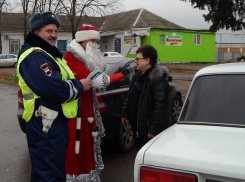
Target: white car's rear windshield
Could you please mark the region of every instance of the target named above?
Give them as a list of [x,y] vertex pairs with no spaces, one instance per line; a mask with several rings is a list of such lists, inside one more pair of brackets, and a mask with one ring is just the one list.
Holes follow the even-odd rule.
[[196,79],[193,85],[188,98],[187,98],[185,106],[182,113],[180,117],[180,121],[193,122],[199,122],[223,124],[232,124],[245,125],[245,75],[214,75],[210,76],[203,76]]

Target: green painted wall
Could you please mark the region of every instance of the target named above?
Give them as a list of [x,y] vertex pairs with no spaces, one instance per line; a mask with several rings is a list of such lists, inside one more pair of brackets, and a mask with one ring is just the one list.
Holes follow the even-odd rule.
[[[215,62],[215,33],[196,31],[189,31],[179,32],[167,31],[151,30],[151,34],[150,36],[142,37],[141,41],[143,45],[147,45],[146,44],[154,46],[156,48],[161,62]],[[166,45],[166,39],[167,35],[172,35],[181,36],[182,38],[182,46],[170,46]],[[200,34],[201,36],[201,44],[199,45],[194,45],[194,34]],[[162,46],[160,43],[160,35],[164,35],[165,37],[164,43]],[[127,57],[134,57],[137,55],[133,54],[129,54],[131,55],[127,55]]]

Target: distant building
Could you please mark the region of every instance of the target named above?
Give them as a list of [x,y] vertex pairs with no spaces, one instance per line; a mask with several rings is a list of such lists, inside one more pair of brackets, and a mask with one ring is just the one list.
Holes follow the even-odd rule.
[[[84,23],[89,23],[100,28],[101,36],[100,44],[102,52],[118,52],[128,57],[136,57],[135,51],[142,45],[148,44],[153,46],[157,49],[159,58],[161,62],[215,62],[215,33],[210,32],[207,30],[190,30],[175,24],[145,9],[137,9],[129,11],[115,14],[104,17],[83,17],[80,27]],[[2,16],[2,24],[4,28],[0,27],[1,33],[2,33],[3,53],[12,53],[17,54],[20,47],[24,42],[23,37],[23,14],[9,13]],[[65,51],[66,46],[71,40],[71,34],[70,23],[66,16],[59,16],[62,24],[59,30],[59,37],[56,45],[61,51]]]
[[100,29],[102,38],[101,47],[102,51],[116,51],[128,57],[135,57],[135,50],[142,45],[148,44],[153,46],[157,49],[160,61],[163,62],[215,62],[215,33],[210,32],[207,30],[190,30],[175,24],[156,15],[144,9],[137,9],[108,16]]
[[216,43],[216,58],[217,62],[224,62],[222,61],[229,62],[236,61],[238,57],[245,56],[245,43],[225,43],[219,44],[221,43]]
[[[18,54],[20,48],[24,43],[24,17],[23,13],[4,13],[1,18],[0,27],[1,36],[2,44],[2,52],[5,53]],[[61,51],[66,51],[66,46],[70,43],[72,39],[71,28],[71,24],[67,16],[59,16],[60,22],[61,20],[61,25],[59,29],[58,30],[58,39],[56,44],[57,48]],[[87,17],[82,17],[79,27],[83,24],[92,24],[97,27],[100,28],[105,19],[105,17],[89,17],[85,16]],[[30,15],[29,14],[27,20],[32,16]],[[27,23],[27,27],[30,32],[29,26]]]

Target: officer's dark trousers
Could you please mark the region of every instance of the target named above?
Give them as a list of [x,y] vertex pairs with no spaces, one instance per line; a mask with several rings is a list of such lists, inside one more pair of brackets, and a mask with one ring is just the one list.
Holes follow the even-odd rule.
[[63,118],[57,118],[53,123],[48,133],[44,133],[42,130],[43,125],[41,117],[37,117],[33,116],[31,120],[27,122],[26,129],[27,140],[31,159],[32,165],[31,178],[31,182],[66,182],[65,165],[65,159],[66,151],[68,143],[69,131],[67,123],[67,119]]

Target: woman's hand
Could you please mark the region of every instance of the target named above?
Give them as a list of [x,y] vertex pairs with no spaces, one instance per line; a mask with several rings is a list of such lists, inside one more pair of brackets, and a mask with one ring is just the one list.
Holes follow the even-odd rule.
[[148,138],[151,139],[155,137],[156,136],[150,133],[148,133]]
[[128,120],[128,118],[124,117],[122,119],[122,124],[125,125],[127,124]]

